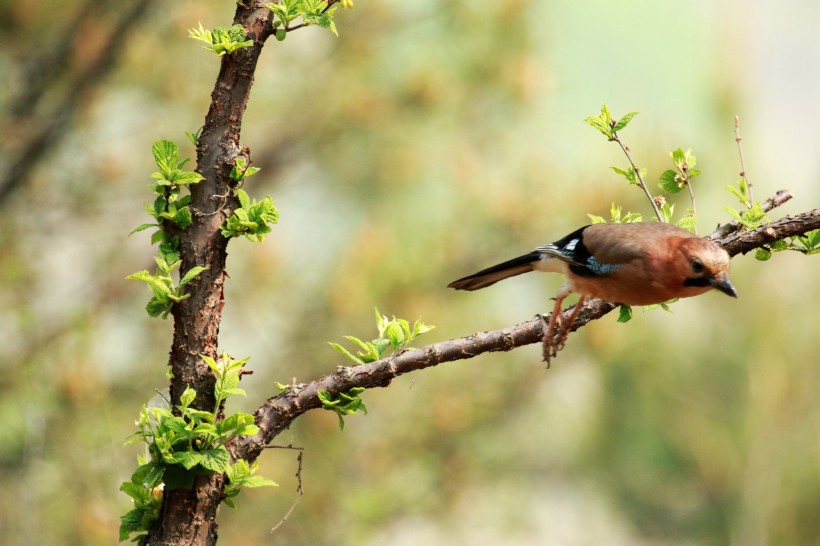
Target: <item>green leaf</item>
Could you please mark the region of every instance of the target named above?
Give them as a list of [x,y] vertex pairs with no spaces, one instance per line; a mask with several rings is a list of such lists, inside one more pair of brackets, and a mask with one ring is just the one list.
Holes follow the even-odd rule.
[[424,323],[419,319],[414,323],[413,330],[413,338],[417,337],[428,332],[432,331],[436,327],[433,325],[429,325]]
[[230,462],[230,456],[227,450],[224,446],[218,446],[213,448],[201,451],[201,459],[199,464],[203,467],[211,471],[225,473],[231,467]]
[[201,174],[191,171],[183,171],[176,169],[173,175],[172,182],[178,185],[189,185],[197,183],[205,179]]
[[663,172],[660,177],[660,181],[659,185],[662,190],[668,193],[673,194],[680,192],[683,188],[684,184],[684,179],[682,179],[678,173],[670,169]]
[[176,144],[169,140],[161,139],[154,142],[152,146],[152,155],[163,176],[167,179],[169,174],[176,169],[179,159],[179,150]]
[[188,207],[183,207],[177,211],[173,218],[174,223],[181,229],[187,229],[192,223],[192,215]]
[[251,201],[249,196],[247,192],[240,188],[241,189],[237,189],[236,194],[239,202],[242,209],[249,209],[251,205]]
[[217,378],[221,378],[222,374],[222,368],[218,366],[218,365],[214,359],[208,355],[200,354],[200,358],[205,362],[214,373]]
[[621,323],[625,323],[631,320],[633,316],[632,308],[628,305],[624,305],[622,304],[619,308],[619,314],[617,322]]
[[762,247],[756,249],[755,258],[760,261],[765,261],[769,260],[772,256],[772,252],[768,249]]
[[189,470],[198,465],[203,459],[202,453],[194,451],[181,451],[173,454],[166,463],[177,464],[183,467],[184,469]]
[[678,220],[676,225],[693,233],[696,233],[697,221],[696,217],[692,216],[685,216]]
[[340,345],[336,343],[332,342],[326,342],[333,348],[341,353],[346,357],[358,364],[362,364],[366,363],[363,360],[349,352],[349,351]]
[[150,316],[155,318],[160,317],[166,319],[171,310],[173,304],[169,301],[164,301],[152,298],[146,306],[146,311]]
[[194,132],[185,131],[186,136],[193,145],[195,147],[197,147],[199,138],[204,127],[204,125]]
[[262,476],[251,476],[243,480],[242,486],[250,488],[267,487],[271,486],[278,487],[277,483],[270,479]]
[[626,127],[629,123],[639,112],[630,112],[622,116],[612,128],[612,132],[615,133],[621,130]]
[[184,391],[180,397],[181,406],[187,408],[193,402],[196,396],[196,391],[190,387],[186,387],[185,391]]
[[681,148],[677,148],[670,153],[674,165],[679,169],[681,169],[687,161],[688,152],[684,152]]
[[741,223],[743,222],[743,218],[741,217],[740,213],[731,207],[726,206],[728,207],[724,207],[724,211],[725,211],[736,220]]
[[386,333],[387,338],[392,346],[397,349],[402,347],[404,344],[406,339],[403,331],[400,325],[395,321],[391,321],[387,328]]
[[195,278],[202,272],[208,269],[207,267],[199,266],[195,266],[190,269],[181,279],[178,286],[178,290],[183,288]]
[[205,30],[199,22],[198,28],[189,30],[189,37],[207,44],[204,48],[215,53],[219,56],[230,54],[242,48],[253,46],[253,40],[245,40],[246,37],[244,29],[241,25],[237,24],[229,28],[219,27],[212,30]]
[[158,224],[154,223],[144,223],[135,228],[128,234],[129,236],[135,233],[154,227],[159,227]]

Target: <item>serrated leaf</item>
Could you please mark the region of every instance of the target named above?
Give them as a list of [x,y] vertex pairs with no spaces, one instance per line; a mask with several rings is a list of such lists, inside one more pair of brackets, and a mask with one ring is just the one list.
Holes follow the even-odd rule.
[[149,229],[153,227],[159,227],[158,224],[154,223],[145,223],[138,226],[131,231],[128,235],[129,236],[135,233]]
[[216,362],[213,358],[209,356],[204,354],[199,354],[200,358],[205,362],[218,378],[221,377],[222,372],[220,368]]
[[199,464],[203,467],[209,470],[222,473],[227,472],[230,467],[230,455],[224,446],[218,446],[213,448],[201,451],[201,458]]
[[182,289],[202,272],[208,269],[207,267],[199,266],[195,266],[188,271],[181,279],[178,286],[178,289]]
[[610,126],[602,121],[600,117],[595,116],[591,116],[584,119],[585,123],[595,128],[605,136],[608,138],[612,138],[612,132]]
[[725,211],[736,220],[739,222],[743,223],[743,219],[740,214],[736,210],[732,208],[727,206],[728,207],[724,207],[724,211]]
[[236,190],[236,195],[239,201],[241,208],[248,209],[251,205],[251,201],[247,192],[240,188]]
[[195,184],[205,179],[201,174],[191,171],[181,171],[177,170],[173,176],[173,183],[180,185],[188,185]]
[[421,320],[417,320],[414,324],[413,329],[413,337],[416,337],[433,330],[436,327],[433,325],[428,325],[422,322]]
[[406,338],[402,329],[400,325],[395,321],[391,321],[388,326],[385,333],[391,345],[396,349],[401,348],[404,344]]
[[681,169],[686,162],[686,157],[687,153],[682,150],[682,148],[678,148],[670,152],[673,162],[677,168]]
[[250,476],[243,481],[242,486],[245,487],[252,488],[265,487],[269,486],[278,487],[277,483],[270,479],[262,476]]
[[677,221],[677,226],[687,230],[688,232],[696,233],[697,219],[693,216],[686,216]]
[[181,229],[187,229],[192,223],[192,215],[189,208],[184,207],[176,211],[173,218],[174,223]]
[[152,146],[152,154],[156,164],[160,169],[163,175],[169,174],[176,166],[179,161],[179,150],[176,144],[169,140],[161,139],[154,142]]
[[248,424],[237,430],[236,435],[242,435],[253,436],[259,433],[260,430],[258,426],[254,424]]
[[203,457],[200,452],[192,451],[179,451],[169,456],[166,461],[167,462],[172,465],[179,465],[188,471],[202,462]]
[[186,387],[186,388],[180,397],[180,401],[182,406],[187,408],[194,400],[196,396],[196,391],[190,387]]
[[329,345],[338,351],[351,360],[358,364],[362,364],[366,363],[363,360],[349,352],[349,351],[340,345],[332,342],[328,342]]
[[630,122],[639,112],[630,112],[622,116],[612,128],[612,132],[614,133],[619,131],[626,127]]
[[683,188],[683,183],[676,171],[670,169],[663,172],[660,177],[659,187],[664,191],[668,193],[673,194],[680,192]]
[[155,298],[152,298],[146,306],[146,311],[150,316],[155,318],[160,317],[166,319],[171,310],[172,304],[168,301],[162,301]]
[[756,248],[755,258],[760,261],[766,261],[770,259],[772,255],[771,251],[765,248]]
[[632,308],[628,305],[621,305],[619,308],[619,314],[617,322],[621,323],[625,323],[631,320],[633,316]]

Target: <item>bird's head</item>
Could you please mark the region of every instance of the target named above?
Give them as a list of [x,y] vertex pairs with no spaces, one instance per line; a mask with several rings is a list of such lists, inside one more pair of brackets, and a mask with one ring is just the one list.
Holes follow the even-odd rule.
[[689,238],[682,241],[680,250],[687,263],[687,271],[683,285],[694,287],[709,287],[714,288],[732,297],[737,297],[737,293],[730,281],[728,274],[730,267],[730,256],[724,249],[710,240],[701,238]]

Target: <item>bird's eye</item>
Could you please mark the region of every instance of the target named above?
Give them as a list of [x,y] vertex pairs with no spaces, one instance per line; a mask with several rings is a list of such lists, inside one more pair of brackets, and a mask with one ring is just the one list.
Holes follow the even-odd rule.
[[691,262],[691,267],[693,272],[697,274],[700,274],[704,272],[704,266],[702,262],[696,259]]

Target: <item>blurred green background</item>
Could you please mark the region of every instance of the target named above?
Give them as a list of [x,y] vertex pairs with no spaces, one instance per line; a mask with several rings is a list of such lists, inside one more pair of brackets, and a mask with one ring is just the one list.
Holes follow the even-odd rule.
[[[615,115],[641,111],[623,136],[653,182],[668,164],[668,150],[692,147],[705,174],[697,180],[702,233],[728,218],[722,207],[737,206],[723,187],[739,179],[732,119],[740,114],[748,174],[760,200],[787,186],[797,195],[771,218],[819,206],[820,12],[813,0],[655,2],[499,0],[495,2],[356,0],[356,9],[338,15],[339,38],[319,29],[304,29],[265,47],[245,119],[243,142],[262,171],[245,188],[259,198],[270,193],[281,210],[281,220],[263,246],[240,240],[231,243],[221,348],[236,356],[251,356],[246,398],[233,404],[250,412],[275,391],[274,381],[309,381],[345,363],[325,342],[346,335],[375,336],[373,309],[437,325],[422,343],[520,323],[545,310],[561,279],[533,274],[471,294],[446,290],[447,282],[561,236],[587,222],[586,212],[607,216],[612,200],[650,216],[641,193],[621,182],[607,167],[626,164],[619,150],[582,122],[606,102]],[[238,510],[222,509],[219,528],[223,544],[321,544],[820,545],[820,378],[818,373],[820,270],[817,259],[782,252],[766,263],[741,255],[732,262],[737,301],[715,293],[676,303],[672,313],[639,311],[627,326],[608,316],[573,336],[550,370],[543,369],[539,346],[438,366],[364,395],[371,414],[349,418],[342,434],[334,414],[316,411],[301,418],[277,442],[304,446],[304,496],[286,524],[269,534],[295,499],[295,453],[280,449],[264,454],[261,472],[282,486],[241,493]],[[140,407],[163,385],[172,324],[146,316],[147,288],[123,277],[152,263],[148,232],[126,235],[146,219],[152,140],[171,137],[193,156],[183,132],[201,126],[220,62],[186,35],[190,27],[228,25],[233,2],[72,0],[58,3],[0,2],[1,170],[0,334],[4,341],[0,396],[0,544],[112,544],[130,500],[116,489],[133,469],[139,446],[122,447]],[[108,38],[120,26],[121,45]]]

